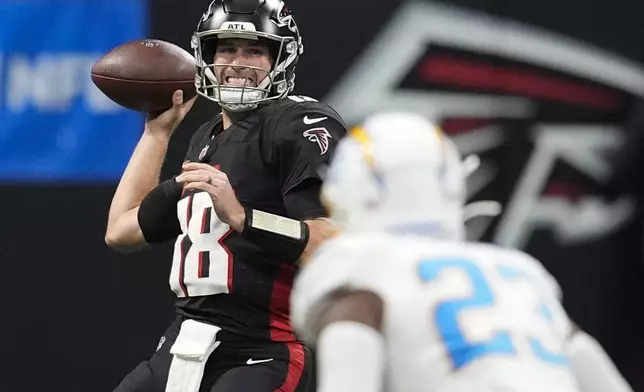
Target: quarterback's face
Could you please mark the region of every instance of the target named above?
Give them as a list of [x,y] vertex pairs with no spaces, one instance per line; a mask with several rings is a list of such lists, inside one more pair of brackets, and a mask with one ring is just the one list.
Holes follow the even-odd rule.
[[[256,87],[267,75],[270,72],[272,64],[268,46],[257,41],[242,39],[224,39],[219,42],[214,57],[214,64],[217,64],[216,69],[218,81],[221,85]],[[250,66],[263,69],[247,68]]]

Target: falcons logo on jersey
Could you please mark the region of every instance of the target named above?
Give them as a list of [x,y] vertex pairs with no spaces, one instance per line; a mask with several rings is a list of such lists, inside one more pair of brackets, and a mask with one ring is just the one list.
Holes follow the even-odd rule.
[[325,127],[316,128],[310,129],[304,132],[303,135],[305,137],[310,141],[318,144],[321,151],[320,155],[324,155],[328,151],[329,143],[329,139],[332,137]]

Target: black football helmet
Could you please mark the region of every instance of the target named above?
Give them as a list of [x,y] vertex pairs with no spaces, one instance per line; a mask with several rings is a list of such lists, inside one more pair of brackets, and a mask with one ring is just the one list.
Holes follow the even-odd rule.
[[[230,111],[243,111],[255,109],[260,103],[284,97],[293,90],[295,79],[295,67],[299,57],[303,52],[302,40],[293,16],[282,0],[213,0],[200,20],[191,42],[197,63],[197,74],[195,80],[197,93],[206,98],[218,103],[223,108]],[[231,66],[227,64],[214,64],[214,56],[219,39],[238,38],[261,41],[268,46],[273,60],[272,68],[265,79],[257,82],[257,87],[243,86],[233,86],[222,84],[217,80],[217,67]],[[260,70],[256,67],[249,66],[246,68]]]

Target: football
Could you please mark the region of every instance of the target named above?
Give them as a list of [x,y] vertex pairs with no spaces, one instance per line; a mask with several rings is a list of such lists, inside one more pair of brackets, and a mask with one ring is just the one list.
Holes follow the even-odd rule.
[[172,96],[174,91],[181,89],[184,94],[184,102],[196,95],[194,80],[196,72],[196,61],[192,55],[180,47],[171,43],[159,40],[146,39],[126,43],[111,50],[94,64],[91,71],[91,77],[94,84],[108,97],[121,106],[134,110],[147,113],[156,113],[172,107]]

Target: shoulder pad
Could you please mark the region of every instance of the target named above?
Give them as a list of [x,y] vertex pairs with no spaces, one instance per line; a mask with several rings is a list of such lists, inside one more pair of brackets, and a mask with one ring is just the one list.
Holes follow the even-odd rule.
[[321,102],[309,97],[298,95],[290,95],[282,99],[276,101],[265,108],[266,112],[265,113],[271,117],[280,118],[287,114],[290,117],[300,117],[304,118],[307,114],[313,115],[318,114],[333,118],[344,125],[344,122],[341,116],[334,109],[324,102]]

